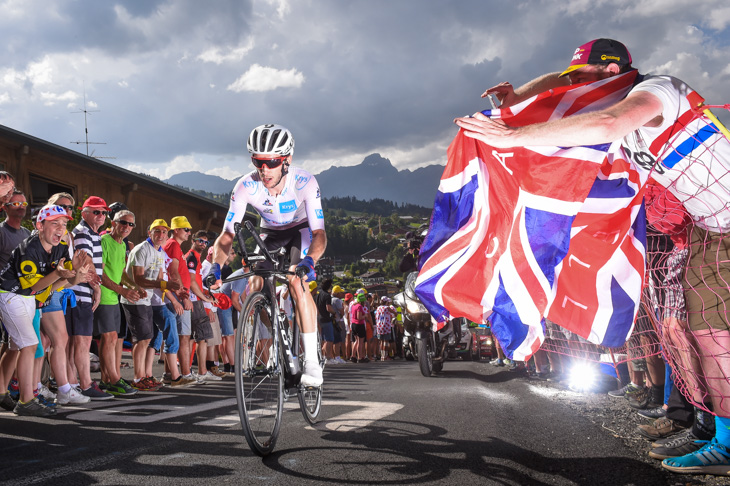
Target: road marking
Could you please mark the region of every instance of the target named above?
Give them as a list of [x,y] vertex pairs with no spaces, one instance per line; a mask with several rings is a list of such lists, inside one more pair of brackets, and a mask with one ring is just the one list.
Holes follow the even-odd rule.
[[[91,422],[106,422],[134,424],[150,423],[168,420],[209,410],[236,405],[236,399],[232,398],[193,406],[183,405],[149,405],[125,404],[120,406],[96,410],[90,410],[71,414],[66,417],[72,420]],[[134,416],[132,412],[139,410],[142,414]]]

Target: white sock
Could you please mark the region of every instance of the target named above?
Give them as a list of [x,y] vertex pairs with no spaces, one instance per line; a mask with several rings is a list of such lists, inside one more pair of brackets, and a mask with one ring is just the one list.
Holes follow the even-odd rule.
[[318,363],[317,344],[317,336],[316,332],[312,332],[308,333],[301,333],[304,349],[304,354],[305,362],[312,363]]
[[40,389],[43,385],[42,382],[38,382],[36,389],[36,390]]
[[67,383],[58,387],[58,390],[62,393],[64,394],[68,394],[72,388],[70,384]]

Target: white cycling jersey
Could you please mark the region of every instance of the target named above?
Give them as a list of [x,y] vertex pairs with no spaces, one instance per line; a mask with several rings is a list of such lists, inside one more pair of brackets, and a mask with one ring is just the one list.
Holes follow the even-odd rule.
[[285,186],[280,195],[272,196],[262,183],[257,170],[242,177],[236,184],[233,190],[229,209],[224,226],[224,231],[234,233],[234,224],[242,220],[248,203],[259,213],[262,219],[261,227],[277,230],[285,230],[306,221],[312,231],[324,228],[324,217],[321,205],[320,192],[316,178],[310,173],[300,168],[290,167],[288,173],[285,177]]

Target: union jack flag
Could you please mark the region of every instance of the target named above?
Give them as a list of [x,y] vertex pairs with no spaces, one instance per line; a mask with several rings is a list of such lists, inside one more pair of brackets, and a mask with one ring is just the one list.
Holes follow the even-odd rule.
[[[621,345],[630,334],[639,303],[644,273],[645,237],[643,186],[646,179],[623,155],[619,143],[565,148],[536,146],[498,149],[465,136],[460,130],[448,150],[448,161],[441,179],[426,240],[422,246],[416,292],[437,321],[462,316],[476,322],[491,321],[492,329],[507,355],[519,360],[532,356],[544,340],[544,316],[591,341],[609,346]],[[486,115],[503,119],[509,126],[520,126],[605,108],[624,98],[634,83],[635,71],[593,83],[556,89],[541,94],[505,110],[484,111]]]

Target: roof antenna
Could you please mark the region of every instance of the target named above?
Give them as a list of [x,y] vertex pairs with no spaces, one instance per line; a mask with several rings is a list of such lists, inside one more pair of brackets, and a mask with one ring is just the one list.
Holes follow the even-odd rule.
[[86,144],[86,155],[90,157],[101,159],[116,159],[116,157],[95,156],[93,151],[89,154],[89,145],[98,145],[96,144],[104,145],[107,143],[103,142],[90,142],[88,134],[88,117],[87,119],[89,113],[99,112],[99,110],[87,110],[86,106],[86,102],[85,89],[84,92],[84,104],[83,109],[72,113],[84,113],[85,131],[85,141],[73,141],[68,143],[77,144]]

